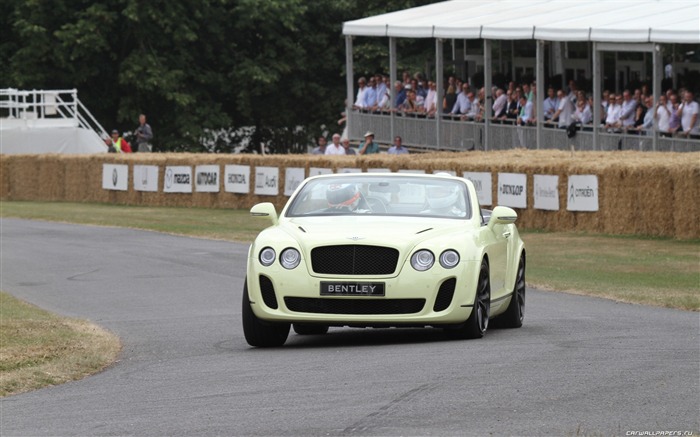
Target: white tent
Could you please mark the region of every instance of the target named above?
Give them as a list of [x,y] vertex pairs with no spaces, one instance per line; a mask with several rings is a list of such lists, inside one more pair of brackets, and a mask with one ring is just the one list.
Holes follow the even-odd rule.
[[349,36],[379,36],[409,38],[484,39],[500,40],[531,39],[549,41],[580,41],[646,43],[700,43],[700,2],[696,0],[589,0],[585,1],[551,0],[452,0],[347,22],[343,25],[343,34]]

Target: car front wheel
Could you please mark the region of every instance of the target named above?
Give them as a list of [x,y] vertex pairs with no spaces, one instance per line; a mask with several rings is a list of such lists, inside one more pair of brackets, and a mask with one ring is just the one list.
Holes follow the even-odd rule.
[[526,259],[524,253],[521,255],[516,274],[515,284],[510,304],[504,313],[496,319],[498,327],[507,328],[519,328],[522,326],[524,318],[526,285],[525,276]]
[[475,300],[470,316],[464,324],[457,328],[450,328],[446,329],[446,333],[450,338],[461,339],[471,339],[483,337],[489,325],[490,307],[490,276],[488,262],[484,259],[481,264],[477,286]]
[[246,280],[242,295],[242,318],[244,335],[249,345],[256,347],[274,347],[281,346],[286,342],[290,329],[290,323],[281,323],[267,322],[259,319],[252,310],[247,287],[247,278]]

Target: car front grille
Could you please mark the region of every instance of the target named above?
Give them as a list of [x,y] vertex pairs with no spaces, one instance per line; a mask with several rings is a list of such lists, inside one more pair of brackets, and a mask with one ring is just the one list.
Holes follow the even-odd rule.
[[437,312],[442,311],[448,308],[452,301],[455,289],[456,282],[456,278],[450,278],[442,283],[438,291],[434,306],[433,311]]
[[284,301],[289,311],[298,312],[328,314],[351,314],[366,315],[375,314],[379,315],[384,314],[411,314],[421,312],[425,304],[425,299],[345,299],[317,298],[285,297]]
[[323,246],[312,249],[311,254],[312,268],[314,272],[321,274],[354,275],[385,275],[395,273],[400,253],[397,249],[379,246],[355,245],[339,245],[337,246]]

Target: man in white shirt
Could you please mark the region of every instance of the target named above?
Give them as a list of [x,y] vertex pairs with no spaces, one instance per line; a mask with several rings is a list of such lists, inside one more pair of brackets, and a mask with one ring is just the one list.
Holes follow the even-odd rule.
[[700,106],[697,102],[693,100],[694,96],[691,91],[686,91],[684,95],[684,101],[679,107],[678,114],[681,119],[681,128],[683,135],[695,137],[700,135],[700,124],[698,121],[698,114],[700,111]]
[[613,129],[618,127],[621,125],[620,118],[623,97],[620,95],[616,95],[611,93],[609,101],[607,114],[605,122],[605,128],[609,129]]
[[502,89],[497,89],[495,94],[496,98],[492,107],[493,115],[493,119],[500,119],[505,116],[507,108],[507,97]]
[[353,106],[354,109],[364,109],[365,105],[365,94],[367,89],[366,84],[366,79],[362,76],[358,81],[358,91],[356,96],[356,100]]
[[428,91],[424,101],[424,105],[425,111],[428,116],[433,116],[437,109],[437,99],[436,84],[432,81],[428,81]]
[[462,115],[467,114],[471,107],[471,101],[468,96],[470,87],[465,82],[462,86],[462,92],[458,95],[454,106],[451,112],[453,114],[460,114]]
[[345,149],[340,143],[340,135],[336,132],[332,137],[332,144],[327,146],[325,151],[325,155],[345,155],[346,153]]
[[552,121],[558,121],[558,127],[566,129],[571,123],[571,119],[574,112],[575,111],[574,104],[571,99],[567,98],[562,89],[557,92],[557,96],[559,100],[559,105],[556,111],[552,117]]
[[556,96],[555,91],[553,87],[549,87],[547,92],[548,96],[543,103],[544,113],[543,113],[545,121],[550,120],[555,112],[556,112],[558,108],[559,102]]

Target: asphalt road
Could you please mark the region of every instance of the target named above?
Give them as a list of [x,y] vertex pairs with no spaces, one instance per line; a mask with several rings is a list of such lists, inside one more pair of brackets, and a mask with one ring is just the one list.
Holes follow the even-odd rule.
[[303,337],[293,334],[282,349],[250,349],[241,334],[240,297],[245,269],[246,245],[121,229],[1,219],[1,289],[56,313],[89,319],[120,335],[125,347],[118,362],[104,372],[82,380],[0,400],[0,435],[302,435],[626,435],[639,431],[700,431],[700,314],[617,303],[605,300],[528,289],[526,323],[520,330],[490,330],[483,340],[446,341],[438,330],[420,329],[365,330],[332,328],[327,336]]

